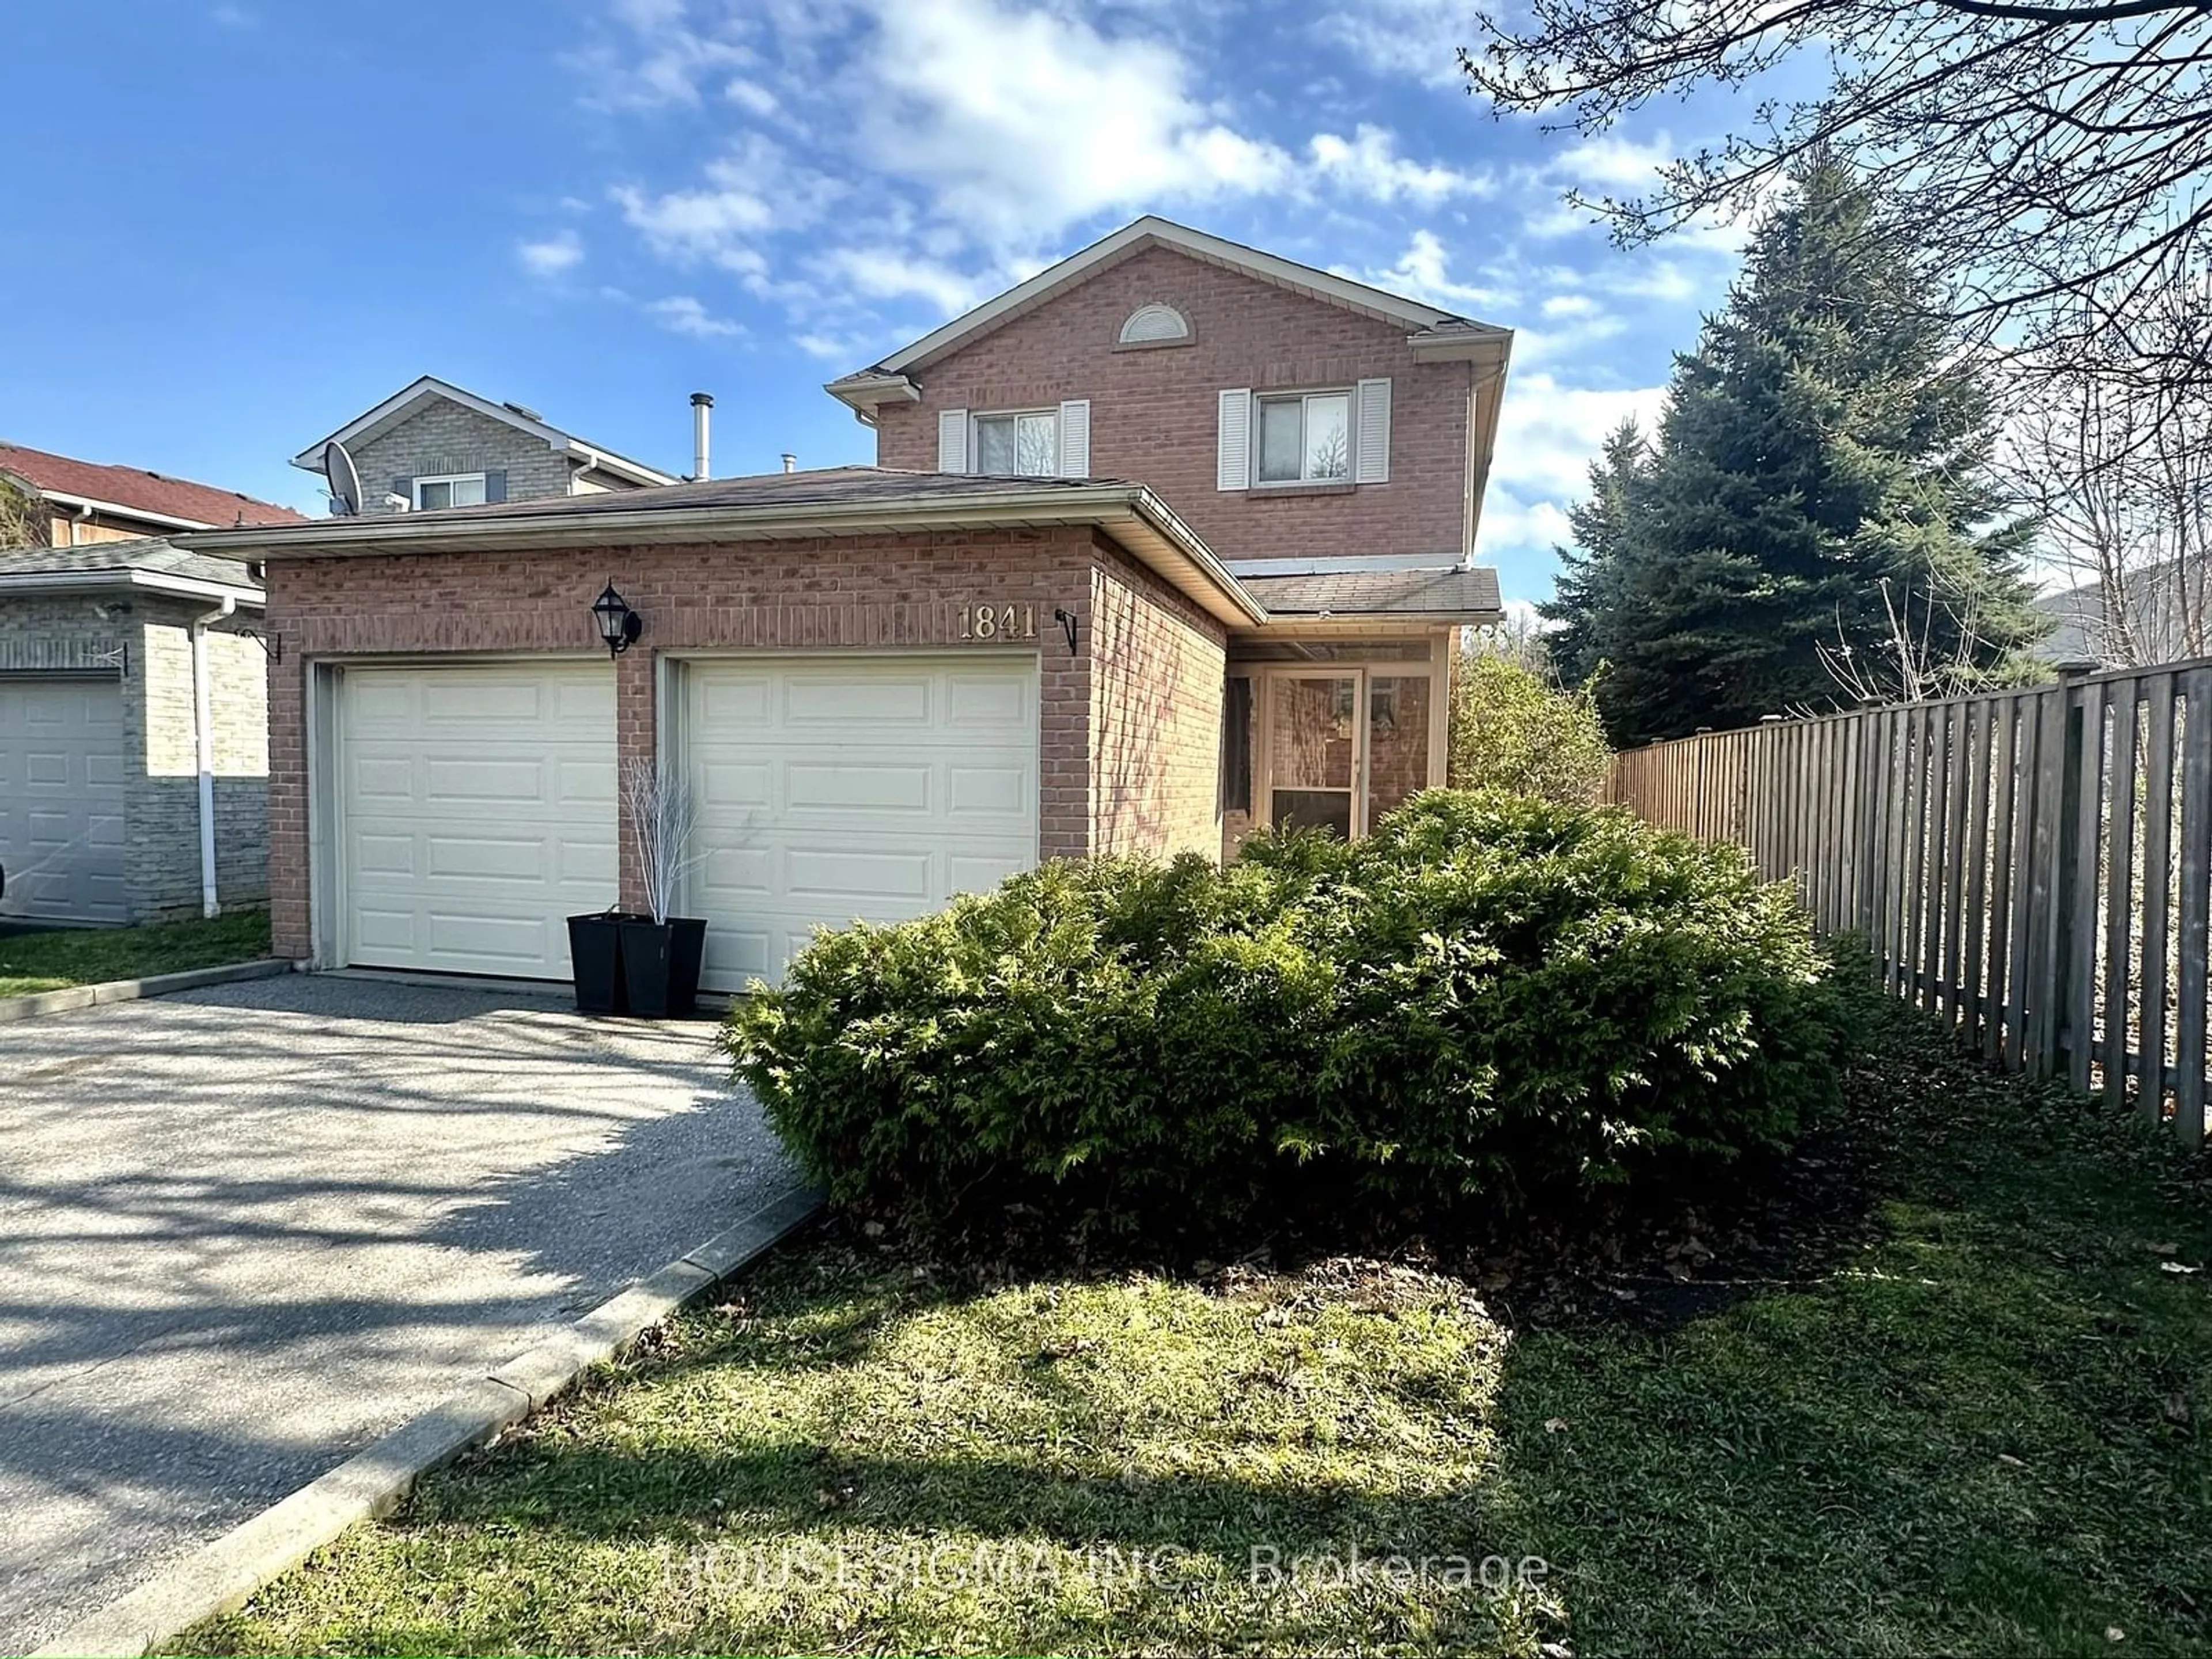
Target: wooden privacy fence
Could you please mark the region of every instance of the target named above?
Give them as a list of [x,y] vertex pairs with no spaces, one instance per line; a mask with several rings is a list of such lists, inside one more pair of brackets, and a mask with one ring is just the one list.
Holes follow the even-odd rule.
[[2050,688],[1879,708],[1686,738],[1615,756],[1607,796],[1660,826],[1743,846],[1768,879],[1792,879],[1823,932],[1864,933],[1889,981],[2005,1065],[2124,1100],[2132,1088],[2142,1109],[2192,1144],[2207,1134],[2208,908],[2212,906],[2212,659],[2146,671],[2070,676]]

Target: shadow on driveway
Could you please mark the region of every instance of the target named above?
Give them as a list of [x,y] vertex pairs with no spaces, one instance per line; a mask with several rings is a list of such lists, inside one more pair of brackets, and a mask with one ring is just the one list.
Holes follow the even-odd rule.
[[20,1651],[341,1460],[466,1380],[799,1182],[748,1098],[730,1090],[712,1047],[713,1025],[592,1021],[538,996],[296,975],[1,1026],[0,1032],[0,1651]]

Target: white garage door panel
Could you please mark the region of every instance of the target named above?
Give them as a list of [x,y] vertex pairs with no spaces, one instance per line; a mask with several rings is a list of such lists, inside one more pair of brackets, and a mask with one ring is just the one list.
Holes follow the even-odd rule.
[[1036,660],[1030,657],[940,659],[856,657],[832,661],[698,662],[684,669],[683,732],[687,771],[700,804],[698,864],[690,879],[688,908],[709,921],[704,983],[715,989],[738,990],[755,976],[774,982],[817,927],[854,921],[896,921],[939,908],[958,893],[983,890],[1036,862],[1038,837]]
[[567,915],[605,908],[617,896],[617,863],[613,681],[602,662],[347,670],[340,697],[345,957],[353,964],[547,978],[568,976]]
[[121,687],[114,682],[0,680],[0,867],[7,872],[0,915],[119,923],[128,920],[124,826],[124,740]]

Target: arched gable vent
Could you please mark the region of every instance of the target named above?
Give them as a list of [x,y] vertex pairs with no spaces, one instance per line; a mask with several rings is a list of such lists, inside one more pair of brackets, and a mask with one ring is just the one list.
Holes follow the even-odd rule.
[[1127,319],[1119,333],[1119,343],[1134,344],[1189,339],[1190,328],[1183,315],[1170,306],[1156,303],[1141,306]]

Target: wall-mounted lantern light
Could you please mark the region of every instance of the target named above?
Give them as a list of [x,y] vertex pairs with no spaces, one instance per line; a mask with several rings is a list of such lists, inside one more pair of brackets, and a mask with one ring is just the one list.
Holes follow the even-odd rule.
[[611,581],[592,607],[602,638],[612,655],[618,655],[642,635],[642,620],[613,587]]

